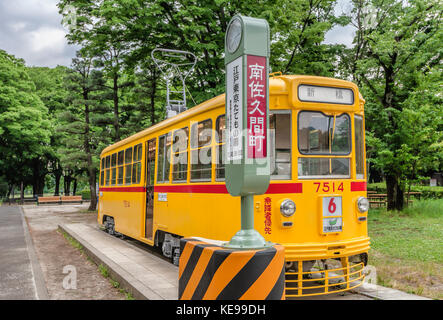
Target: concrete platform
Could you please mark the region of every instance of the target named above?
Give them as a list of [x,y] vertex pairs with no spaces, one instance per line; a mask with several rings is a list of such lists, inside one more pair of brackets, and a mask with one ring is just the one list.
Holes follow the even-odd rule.
[[59,227],[80,243],[88,255],[98,265],[102,264],[107,267],[112,278],[120,283],[120,286],[128,291],[137,299],[160,300],[178,300],[178,267],[125,241],[109,235],[95,227],[89,225],[78,223],[71,224],[60,224]]
[[[59,224],[59,228],[63,230],[83,245],[86,252],[98,265],[102,264],[107,267],[113,279],[119,282],[122,287],[131,293],[137,299],[160,300],[178,300],[178,267],[167,261],[131,244],[131,243],[109,235],[94,225],[79,223],[69,223],[67,224]],[[290,300],[370,300],[374,299],[383,300],[429,300],[431,299],[368,283],[364,283],[357,288],[345,293],[292,299]]]
[[362,285],[351,291],[355,292],[355,293],[369,297],[373,299],[384,300],[432,300],[432,299],[412,294],[409,294],[405,292],[398,290],[381,286],[374,284],[367,283],[363,283]]

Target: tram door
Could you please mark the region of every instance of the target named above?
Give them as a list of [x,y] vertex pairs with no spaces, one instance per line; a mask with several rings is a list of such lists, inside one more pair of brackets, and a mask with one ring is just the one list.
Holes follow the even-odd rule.
[[146,213],[145,234],[145,238],[152,239],[153,225],[154,198],[154,181],[156,145],[156,140],[155,138],[146,142],[146,204]]

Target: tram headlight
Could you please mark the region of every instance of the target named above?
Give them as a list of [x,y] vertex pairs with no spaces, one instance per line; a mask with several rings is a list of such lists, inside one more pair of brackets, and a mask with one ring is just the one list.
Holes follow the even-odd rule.
[[296,205],[295,204],[292,200],[288,199],[286,199],[281,203],[280,210],[282,215],[286,217],[290,217],[291,216],[295,213],[296,209]]
[[357,201],[357,205],[358,209],[361,213],[367,212],[369,209],[369,202],[367,198],[365,197],[359,197]]

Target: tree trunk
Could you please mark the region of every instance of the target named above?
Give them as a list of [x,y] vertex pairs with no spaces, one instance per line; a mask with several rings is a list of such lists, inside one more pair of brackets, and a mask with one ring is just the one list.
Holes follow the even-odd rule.
[[388,202],[387,205],[387,210],[397,210],[401,211],[403,209],[404,205],[404,193],[399,183],[399,178],[393,175],[386,175],[387,198]]
[[119,141],[120,139],[119,117],[119,107],[118,88],[118,74],[115,74],[113,78],[113,92],[114,112],[114,120],[115,138],[115,142]]
[[[90,111],[87,103],[85,103],[85,125],[84,146],[85,152],[87,156],[88,169],[88,173],[90,192],[90,205],[88,209],[90,211],[95,211],[97,203],[96,188],[96,169],[93,164],[91,148],[90,147],[90,136],[89,138],[90,130],[90,120],[89,115]],[[83,97],[87,102],[88,98],[88,94],[85,90],[83,93]]]
[[155,97],[156,93],[157,77],[155,69],[155,67],[154,66],[151,70],[152,77],[151,94],[150,98],[151,110],[151,126],[155,124]]
[[72,179],[70,175],[65,175],[64,178],[64,194],[66,195],[70,195],[70,191],[71,183]]
[[54,172],[55,182],[55,187],[54,196],[59,196],[60,192],[60,179],[61,181],[62,172],[60,168]]
[[33,191],[34,197],[39,196],[43,196],[44,188],[45,184],[44,180],[44,176],[42,177],[40,177],[34,178],[33,185]]
[[95,211],[97,207],[97,199],[96,180],[96,169],[90,166],[88,171],[89,173],[89,178],[90,196],[91,200],[90,201],[90,205],[88,209],[90,211]]
[[73,195],[76,195],[77,189],[77,179],[73,179],[74,183],[73,188]]
[[21,204],[25,203],[24,202],[24,185],[22,180],[21,182],[21,189],[20,194]]

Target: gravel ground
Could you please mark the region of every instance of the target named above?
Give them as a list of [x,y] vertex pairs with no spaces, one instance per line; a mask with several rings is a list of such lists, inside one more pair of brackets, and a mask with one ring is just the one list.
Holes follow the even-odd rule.
[[[97,266],[92,262],[78,249],[72,246],[57,229],[59,223],[73,223],[78,222],[96,225],[96,213],[87,212],[88,203],[81,205],[45,206],[23,206],[25,216],[39,261],[44,275],[49,297],[52,300],[120,300],[125,299],[125,294],[112,286],[108,279],[102,276]],[[73,281],[75,274],[77,281]]]

